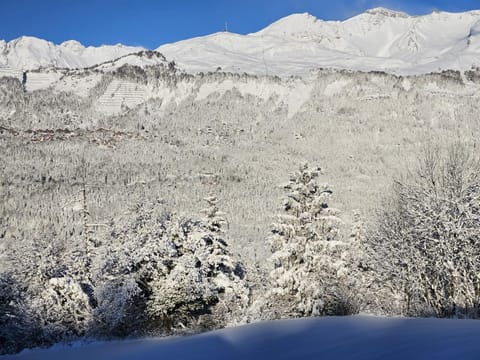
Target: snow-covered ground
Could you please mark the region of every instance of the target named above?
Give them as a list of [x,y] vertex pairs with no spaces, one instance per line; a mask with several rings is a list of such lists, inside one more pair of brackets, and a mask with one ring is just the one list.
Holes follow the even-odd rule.
[[217,331],[189,337],[119,341],[71,346],[59,346],[45,350],[29,350],[15,356],[0,357],[6,359],[39,360],[70,359],[113,359],[118,360],[147,359],[219,359],[240,360],[293,359],[297,360],[340,359],[390,359],[436,359],[479,359],[480,347],[478,336],[480,329],[480,322],[475,320],[422,319],[388,318],[361,316],[352,317],[332,317],[288,320],[260,323]]

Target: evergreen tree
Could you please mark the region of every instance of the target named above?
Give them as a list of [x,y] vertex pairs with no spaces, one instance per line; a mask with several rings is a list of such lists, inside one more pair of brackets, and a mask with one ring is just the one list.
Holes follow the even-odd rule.
[[290,178],[289,182],[283,188],[288,191],[283,207],[284,213],[279,215],[272,227],[272,233],[269,241],[273,253],[271,258],[274,268],[271,274],[273,285],[267,297],[269,304],[266,306],[272,309],[276,316],[284,317],[289,316],[301,317],[306,316],[316,316],[328,314],[342,314],[350,312],[348,305],[344,303],[344,295],[340,286],[342,279],[346,274],[346,264],[341,255],[347,250],[347,243],[339,240],[339,226],[341,222],[337,216],[338,212],[327,205],[333,191],[326,185],[321,185],[317,182],[320,172],[320,168],[311,168],[305,163]]
[[[244,280],[243,265],[233,258],[227,248],[227,244],[220,234],[220,217],[217,211],[209,211],[206,220],[182,218],[174,214],[157,216],[153,208],[140,205],[135,223],[113,233],[112,247],[107,250],[100,272],[103,279],[97,290],[98,308],[98,317],[103,324],[119,334],[132,333],[135,329],[145,329],[156,333],[169,332],[179,329],[193,329],[201,327],[222,326],[231,320],[227,315],[232,310],[246,306],[248,292]],[[209,202],[211,206],[214,202],[212,197]]]

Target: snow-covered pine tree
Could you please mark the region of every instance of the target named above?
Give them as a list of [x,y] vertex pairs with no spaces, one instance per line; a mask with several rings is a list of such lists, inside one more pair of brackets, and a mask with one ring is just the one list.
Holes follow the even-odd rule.
[[202,219],[207,226],[209,230],[215,233],[223,232],[223,228],[227,221],[224,213],[220,211],[217,205],[218,201],[215,195],[210,195],[203,200],[208,203],[208,207],[201,210],[201,213],[205,214],[205,217]]
[[351,311],[349,304],[345,304],[343,290],[340,285],[343,277],[347,275],[345,262],[342,258],[342,254],[348,250],[347,243],[339,240],[339,226],[341,222],[337,216],[338,212],[327,205],[332,192],[328,185],[320,185],[317,181],[320,174],[320,168],[311,168],[305,163],[290,178],[289,182],[283,188],[288,191],[283,207],[283,213],[277,217],[277,221],[273,225],[269,242],[273,253],[271,259],[274,268],[271,274],[273,288],[267,293],[267,303],[266,307],[275,313],[272,317],[290,317],[316,316],[330,314],[345,314]]
[[203,229],[200,235],[204,237],[212,237],[217,244],[208,256],[208,263],[214,264],[215,274],[212,279],[220,294],[218,303],[215,307],[210,318],[214,327],[233,325],[241,321],[242,315],[249,302],[249,291],[246,278],[246,266],[240,260],[237,255],[232,254],[228,249],[228,243],[224,240],[227,236],[227,232],[224,227],[229,224],[225,213],[221,211],[218,206],[218,199],[213,194],[203,199],[207,202],[208,207],[200,211],[206,216],[201,220],[203,224]]
[[149,302],[149,313],[155,317],[166,320],[173,328],[184,327],[191,328],[202,327],[211,328],[224,326],[237,321],[242,310],[248,304],[248,291],[244,277],[245,267],[229,252],[227,243],[222,236],[224,232],[222,228],[226,221],[223,213],[219,211],[216,197],[211,195],[204,199],[208,203],[208,207],[200,212],[205,214],[204,218],[199,220],[189,219],[181,219],[172,229],[173,233],[168,236],[174,240],[177,251],[172,270],[163,278],[158,278],[153,287],[152,298]]
[[[225,314],[240,304],[248,301],[242,266],[228,251],[226,242],[220,235],[217,211],[203,220],[180,217],[174,214],[160,216],[155,213],[154,207],[143,205],[137,208],[137,217],[134,223],[113,232],[111,246],[104,255],[105,260],[99,270],[102,280],[96,291],[99,305],[97,311],[101,326],[111,332],[122,335],[145,331],[156,333],[165,333],[180,329],[193,329],[205,326],[222,326],[229,320]],[[225,308],[225,312],[220,311],[220,307]]]

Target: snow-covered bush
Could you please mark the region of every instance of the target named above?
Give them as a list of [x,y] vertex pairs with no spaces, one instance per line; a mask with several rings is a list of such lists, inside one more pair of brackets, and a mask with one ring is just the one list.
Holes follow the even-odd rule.
[[370,250],[379,281],[391,289],[394,296],[401,301],[403,313],[410,315],[461,316],[478,316],[480,299],[480,162],[477,155],[460,143],[455,143],[444,150],[438,146],[431,146],[425,150],[417,168],[397,180],[379,215],[377,228],[369,238]]
[[273,254],[271,259],[274,268],[271,274],[272,288],[268,293],[266,303],[267,312],[273,312],[273,317],[293,317],[347,314],[358,311],[351,300],[349,292],[354,290],[348,288],[346,280],[349,276],[347,262],[348,242],[342,241],[339,236],[339,226],[342,222],[338,217],[338,211],[328,207],[328,201],[333,191],[326,185],[319,185],[317,179],[320,173],[320,168],[310,168],[305,164],[290,177],[289,183],[284,186],[287,193],[282,213],[272,227],[272,234],[269,240]]
[[43,333],[43,337],[53,342],[75,338],[85,335],[88,330],[92,320],[93,310],[88,296],[80,284],[72,278],[66,277],[50,278],[44,285],[44,289],[30,300],[30,305],[34,312],[34,317],[35,321],[41,328]]
[[246,305],[248,292],[243,277],[243,265],[234,259],[227,249],[227,245],[220,233],[220,217],[216,211],[208,213],[207,219],[201,220],[183,218],[172,214],[160,216],[156,215],[153,207],[141,206],[137,210],[138,214],[135,223],[114,232],[111,245],[105,248],[104,261],[99,270],[101,279],[96,290],[96,294],[98,302],[97,315],[100,325],[119,335],[124,335],[146,330],[155,333],[163,333],[181,329],[195,329],[201,327],[222,326],[233,320],[228,315],[233,311],[237,311]]
[[78,251],[76,242],[69,243],[52,236],[49,240],[43,239],[26,239],[19,241],[16,248],[9,249],[3,259],[5,268],[11,269],[0,276],[2,294],[7,300],[3,301],[6,305],[4,316],[6,320],[0,322],[0,332],[5,332],[15,341],[19,350],[24,347],[51,345],[55,342],[83,336],[88,330],[91,322],[93,299],[90,295],[91,285],[83,280],[86,275],[83,252]]
[[145,321],[143,315],[145,308],[145,303],[135,274],[119,274],[115,275],[108,275],[104,278],[98,281],[95,291],[95,295],[98,305],[94,311],[94,323],[93,334],[106,337],[120,337],[130,335],[141,334],[144,330],[143,326]]
[[0,274],[0,354],[13,353],[19,351],[25,347],[37,344],[41,341],[41,336],[39,336],[39,328],[31,319],[29,309],[26,305],[23,291],[15,278],[9,273],[5,272]]

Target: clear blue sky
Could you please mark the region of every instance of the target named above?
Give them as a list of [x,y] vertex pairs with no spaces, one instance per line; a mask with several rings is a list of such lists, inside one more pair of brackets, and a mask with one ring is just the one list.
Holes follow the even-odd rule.
[[435,9],[453,12],[480,9],[480,0],[331,0],[165,0],[0,0],[0,38],[8,41],[23,35],[34,36],[58,43],[74,38],[85,45],[94,45],[122,43],[129,45],[140,45],[152,49],[162,44],[192,37],[204,35],[223,30],[226,21],[230,31],[243,34],[256,31],[284,16],[298,12],[308,12],[320,19],[331,20],[342,20],[362,12],[369,8],[380,6],[407,12],[413,15],[426,14]]

